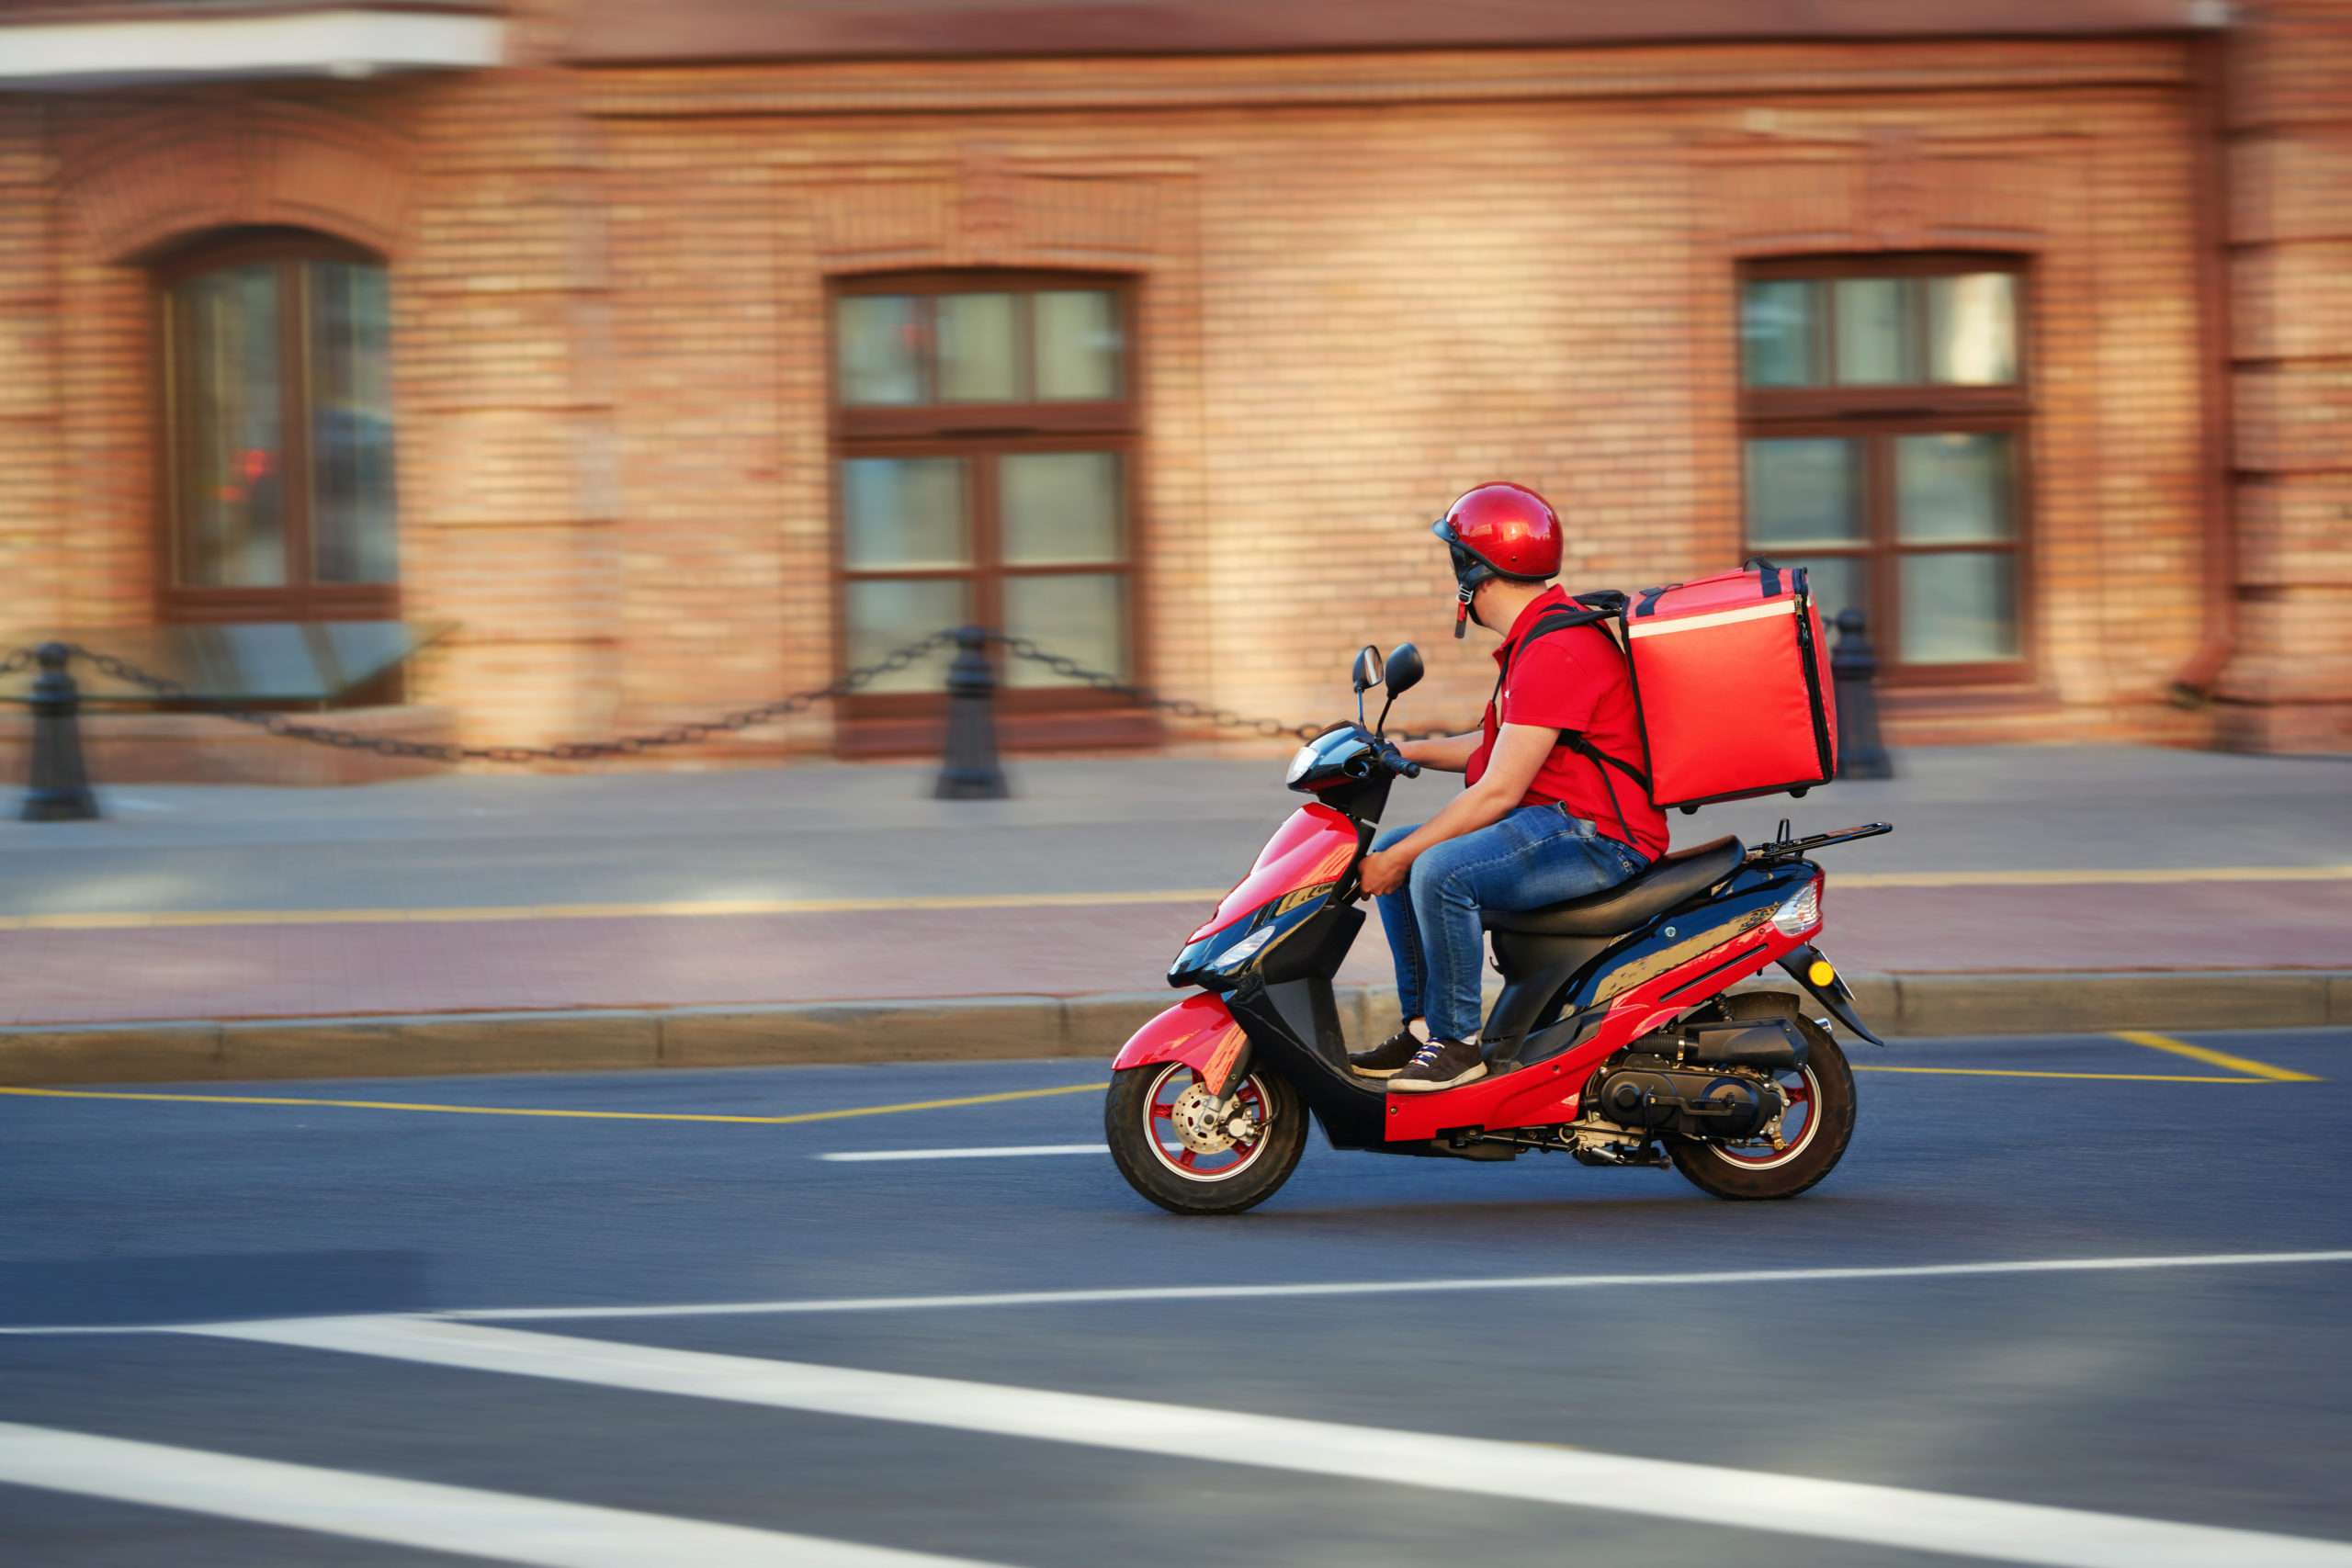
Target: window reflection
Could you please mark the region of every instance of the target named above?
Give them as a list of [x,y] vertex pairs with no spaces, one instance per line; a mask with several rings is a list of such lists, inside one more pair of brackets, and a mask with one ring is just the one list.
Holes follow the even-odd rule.
[[[966,625],[971,621],[970,584],[960,579],[854,581],[844,585],[847,664],[853,669],[882,661],[894,650],[935,630]],[[878,676],[860,688],[866,693],[939,692],[956,650],[950,646],[903,670]]]
[[1905,556],[1900,565],[1901,658],[1907,664],[1945,664],[2015,660],[2018,655],[2014,556],[2007,552],[1953,552]]
[[949,457],[851,458],[841,464],[844,566],[853,570],[961,568],[971,562],[966,460]]
[[1909,329],[1914,307],[1915,279],[1897,277],[1836,279],[1834,286],[1837,379],[1840,385],[1901,385],[1919,380]]
[[1121,455],[1112,452],[1011,454],[1000,458],[1003,558],[1007,565],[1036,566],[1122,561],[1125,557]]
[[914,405],[924,401],[920,299],[907,296],[847,296],[837,301],[837,349],[841,401],[851,406]]
[[1758,439],[1747,444],[1748,471],[1749,543],[1760,547],[1858,541],[1864,537],[1861,502],[1861,447],[1859,442],[1833,438]]
[[936,299],[940,399],[944,402],[1010,402],[1020,400],[1020,367],[1016,345],[1016,297],[1008,293],[944,294]]
[[1043,401],[1104,400],[1120,397],[1124,344],[1118,319],[1116,295],[1102,290],[1057,290],[1037,293],[1033,299],[1035,324],[1036,396]]
[[[1114,573],[1007,577],[1003,584],[1006,626],[1011,635],[1031,638],[1048,649],[1068,656],[1087,668],[1127,678],[1125,577]],[[1008,680],[1015,687],[1072,686],[1085,683],[1056,673],[1035,660],[1014,660],[1008,668]]]
[[1895,442],[1898,538],[1908,545],[2007,540],[2015,536],[2010,435],[1995,433],[1940,433],[1898,437]]
[[259,263],[210,272],[189,280],[178,290],[175,395],[178,523],[175,551],[176,579],[183,585],[203,587],[277,587],[287,583],[284,420],[278,267]]
[[1742,302],[1743,366],[1746,384],[1752,387],[1802,387],[1815,384],[1818,378],[1815,359],[1816,284],[1807,279],[1757,279],[1745,283]]
[[390,377],[388,281],[383,268],[345,263],[316,261],[307,264],[310,307],[311,517],[315,579],[326,583],[388,583],[396,581],[396,531],[393,480],[393,423]]
[[2005,384],[2016,380],[2017,353],[2015,276],[2007,273],[1981,273],[1928,279],[1930,378],[1938,383],[1974,385]]

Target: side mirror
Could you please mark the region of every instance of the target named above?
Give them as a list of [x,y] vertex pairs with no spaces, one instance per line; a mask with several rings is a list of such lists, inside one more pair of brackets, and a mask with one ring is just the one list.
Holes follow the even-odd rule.
[[1375,647],[1365,646],[1355,658],[1352,676],[1353,689],[1360,695],[1369,688],[1382,683],[1385,678],[1385,665],[1381,655]]
[[1409,642],[1394,649],[1388,655],[1385,666],[1387,688],[1392,700],[1418,683],[1424,674],[1424,666],[1417,647]]

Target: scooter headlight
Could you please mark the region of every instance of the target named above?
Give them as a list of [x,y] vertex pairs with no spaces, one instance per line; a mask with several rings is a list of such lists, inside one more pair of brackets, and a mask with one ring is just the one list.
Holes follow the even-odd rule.
[[1800,937],[1818,928],[1822,923],[1820,908],[1822,879],[1818,876],[1806,882],[1801,890],[1783,903],[1772,917],[1772,923],[1783,935]]
[[1244,964],[1276,934],[1277,927],[1270,923],[1247,936],[1219,955],[1213,967],[1220,974],[1230,974]]
[[1286,785],[1295,785],[1315,767],[1318,760],[1318,753],[1311,741],[1298,750],[1290,762],[1284,781]]

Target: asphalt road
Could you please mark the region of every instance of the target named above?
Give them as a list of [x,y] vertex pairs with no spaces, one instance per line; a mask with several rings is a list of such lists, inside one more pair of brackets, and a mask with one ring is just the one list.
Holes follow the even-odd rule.
[[[882,1563],[824,1541],[1036,1568],[1129,1564],[1932,1564],[2007,1545],[2011,1561],[2352,1563],[2352,1495],[2342,1484],[2352,1396],[2345,1259],[1962,1274],[1871,1272],[1954,1264],[2352,1252],[2352,1145],[2337,1086],[2250,1074],[2107,1037],[1859,1046],[1865,1073],[1860,1129],[1844,1166],[1809,1197],[1772,1206],[1710,1201],[1668,1172],[1589,1170],[1549,1156],[1498,1166],[1333,1154],[1316,1141],[1289,1187],[1250,1215],[1184,1221],[1135,1199],[1100,1154],[831,1162],[812,1156],[1099,1142],[1094,1089],[776,1123],[313,1106],[319,1100],[711,1117],[789,1117],[1092,1084],[1099,1064],[1059,1061],[190,1088],[204,1101],[0,1095],[0,1322],[112,1331],[0,1335],[1,1460],[0,1516],[10,1564],[99,1568],[458,1562],[457,1543],[513,1562]],[[2160,1529],[2101,1559],[2080,1556],[2074,1517],[1955,1510],[1917,1492],[2335,1542],[2269,1559]],[[1724,1272],[1758,1279],[1183,1299],[1163,1288]],[[2323,1080],[2346,1077],[2352,1032],[2195,1035],[2205,1047]],[[885,1298],[856,1308],[650,1316],[332,1319],[305,1315],[838,1301]],[[1141,1299],[956,1303],[939,1297],[1105,1289]],[[267,1319],[238,1338],[122,1325]],[[1605,1455],[1725,1467],[1713,1476],[1606,1463]],[[1148,1403],[1166,1412],[1034,1398],[1036,1390]],[[1849,1495],[1821,1480],[1909,1490]]]

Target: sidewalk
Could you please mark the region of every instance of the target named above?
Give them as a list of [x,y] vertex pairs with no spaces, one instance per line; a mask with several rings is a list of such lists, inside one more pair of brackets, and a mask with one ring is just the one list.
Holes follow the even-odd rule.
[[[697,774],[437,778],[336,791],[143,786],[106,793],[104,821],[0,827],[0,1082],[131,1074],[142,1038],[215,1043],[196,1062],[242,1075],[225,1041],[266,1033],[272,1060],[295,1065],[288,1023],[244,1031],[235,1020],[409,1020],[538,1013],[538,1036],[589,1009],[608,1035],[628,1012],[650,1020],[624,1050],[662,1059],[661,1014],[681,1008],[742,1017],[743,1050],[770,1036],[780,1053],[810,1005],[1019,997],[1054,1015],[1050,1027],[992,1007],[1011,1048],[1043,1028],[1058,1048],[1091,1055],[1170,998],[1157,987],[1170,955],[1297,798],[1279,787],[1279,761],[1144,759],[1023,763],[1007,803],[933,802],[923,766],[833,766]],[[1898,1027],[2014,1016],[2007,1028],[2062,1027],[2050,1006],[2088,994],[2081,982],[2027,984],[2022,977],[2106,973],[2108,1027],[2330,1021],[2330,973],[2352,974],[2352,763],[2087,747],[1928,750],[1902,756],[1903,778],[1674,818],[1678,845],[1735,831],[1754,842],[1785,812],[1803,832],[1883,818],[1894,835],[1832,851],[1826,948],[1852,976],[1905,977],[1917,1007],[1876,979],[1864,1000]],[[1350,987],[1385,987],[1388,960],[1374,920],[1340,976]],[[1446,797],[1444,783],[1399,785],[1389,818],[1410,821]],[[922,1008],[945,1055],[961,1027],[938,1008]],[[520,1029],[472,1017],[461,1033],[479,1042]],[[2352,979],[2336,987],[2352,1022]],[[469,1060],[506,1066],[486,1044]]]

